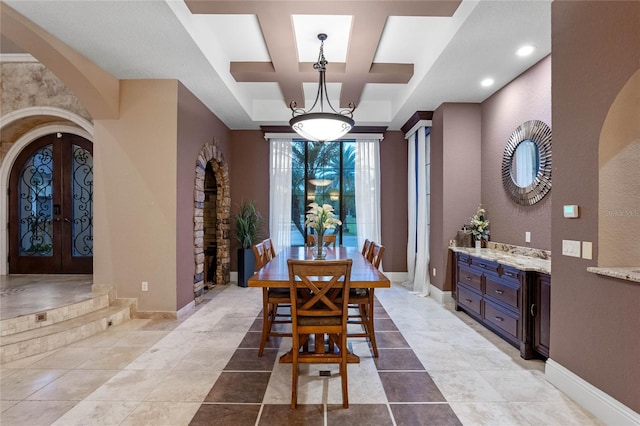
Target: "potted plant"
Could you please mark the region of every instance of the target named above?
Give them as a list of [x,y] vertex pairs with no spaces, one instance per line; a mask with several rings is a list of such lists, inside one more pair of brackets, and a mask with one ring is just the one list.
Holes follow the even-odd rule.
[[236,237],[241,246],[238,250],[238,286],[247,287],[247,282],[254,272],[255,257],[253,252],[252,247],[258,236],[258,226],[261,219],[261,215],[256,209],[254,201],[243,201],[240,205],[238,211],[235,216],[235,231]]

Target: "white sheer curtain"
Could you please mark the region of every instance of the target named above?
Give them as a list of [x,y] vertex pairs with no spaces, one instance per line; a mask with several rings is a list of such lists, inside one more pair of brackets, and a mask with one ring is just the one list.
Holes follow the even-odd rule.
[[408,140],[409,148],[408,171],[408,193],[409,227],[407,257],[408,280],[402,283],[418,295],[425,296],[429,294],[430,277],[428,269],[429,257],[429,166],[429,152],[430,136],[427,129],[422,127]]
[[417,185],[416,170],[416,162],[417,132],[408,138],[408,181],[407,185],[408,193],[408,229],[407,252],[407,273],[408,277],[407,281],[403,282],[403,286],[413,287],[413,282],[415,271],[416,252],[417,244],[416,238],[417,232],[417,205],[416,189]]
[[290,246],[291,236],[291,199],[292,171],[292,139],[270,139],[270,168],[269,227],[270,236],[276,253],[286,247]]
[[380,166],[379,143],[379,139],[374,139],[368,140],[360,139],[356,141],[355,170],[355,189],[358,248],[363,246],[365,238],[382,245],[381,236],[380,223],[381,219],[379,170]]

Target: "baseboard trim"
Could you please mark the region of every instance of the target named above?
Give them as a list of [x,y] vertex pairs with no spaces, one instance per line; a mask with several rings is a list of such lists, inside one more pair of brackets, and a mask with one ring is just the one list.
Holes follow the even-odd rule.
[[386,271],[382,273],[392,282],[398,282],[402,283],[408,279],[408,273],[406,272],[386,272]]
[[165,311],[138,311],[133,315],[137,319],[146,319],[167,320],[177,320],[178,318],[177,312]]
[[454,299],[453,299],[451,291],[444,291],[435,286],[430,283],[429,290],[430,292],[429,296],[441,304],[449,304],[454,303]]
[[548,381],[566,394],[606,424],[611,425],[640,425],[640,414],[639,414],[610,396],[561,365],[549,358],[546,363],[545,373],[545,377]]
[[176,315],[178,320],[181,320],[191,315],[195,309],[195,300],[193,300],[177,311]]

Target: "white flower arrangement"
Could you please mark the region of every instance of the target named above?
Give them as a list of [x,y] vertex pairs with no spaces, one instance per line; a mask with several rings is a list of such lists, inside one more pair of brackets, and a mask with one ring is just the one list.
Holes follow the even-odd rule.
[[333,229],[338,225],[342,225],[342,221],[335,216],[333,206],[326,204],[320,206],[314,202],[309,204],[309,209],[306,214],[305,226],[309,228],[315,229],[318,235],[318,239],[321,243],[325,231],[329,229]]
[[485,218],[486,212],[481,206],[479,206],[475,215],[470,218],[469,224],[473,235],[476,240],[488,240],[490,232],[489,227],[489,221]]

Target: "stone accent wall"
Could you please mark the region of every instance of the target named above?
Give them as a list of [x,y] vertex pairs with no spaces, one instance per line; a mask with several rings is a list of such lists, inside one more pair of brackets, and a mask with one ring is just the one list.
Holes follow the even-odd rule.
[[[75,96],[51,71],[42,64],[37,62],[2,62],[0,66],[0,114],[4,116],[13,112],[32,107],[53,107],[72,112],[92,123],[92,117]],[[0,135],[0,164],[13,144],[13,143],[30,130],[40,125],[52,123],[75,124],[70,121],[57,117],[41,115],[22,119],[2,128]]]
[[230,212],[231,200],[230,195],[229,172],[228,167],[215,142],[205,144],[197,158],[196,165],[194,199],[194,239],[196,272],[194,278],[194,293],[196,305],[201,302],[204,291],[205,280],[204,271],[205,254],[204,235],[205,186],[206,164],[210,164],[214,173],[217,187],[216,206],[216,223],[215,227],[217,246],[216,259],[217,259],[215,276],[217,285],[229,284],[230,280]]
[[0,64],[1,83],[1,106],[3,115],[32,106],[49,106],[61,108],[74,112],[87,120],[92,122],[92,117],[75,96],[51,71],[42,64],[37,62],[8,62]]

